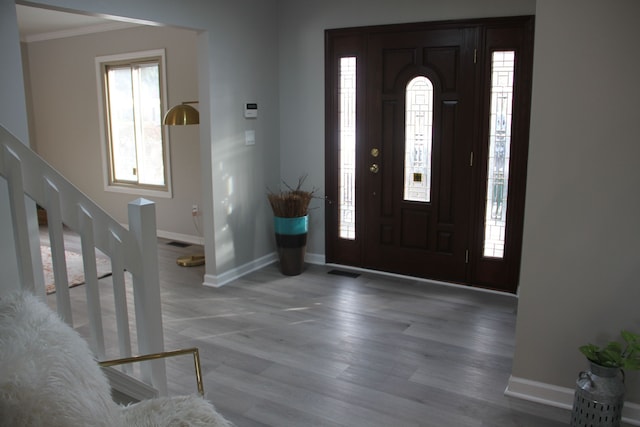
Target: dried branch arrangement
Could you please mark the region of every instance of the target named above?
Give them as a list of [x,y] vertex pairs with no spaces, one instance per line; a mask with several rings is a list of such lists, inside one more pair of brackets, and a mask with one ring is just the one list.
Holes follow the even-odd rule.
[[275,193],[268,189],[267,196],[272,208],[274,215],[278,217],[291,218],[301,217],[308,214],[308,207],[317,189],[313,187],[311,191],[306,191],[301,189],[307,175],[300,177],[296,189],[290,187],[284,180],[283,183],[288,190]]

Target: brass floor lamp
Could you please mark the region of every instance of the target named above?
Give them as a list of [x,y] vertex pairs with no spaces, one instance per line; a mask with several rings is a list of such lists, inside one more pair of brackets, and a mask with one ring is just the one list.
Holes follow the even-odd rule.
[[[168,110],[163,120],[164,124],[169,126],[182,125],[190,125],[199,124],[199,112],[189,104],[194,104],[199,102],[197,101],[187,101],[175,106]],[[205,262],[205,254],[195,254],[178,257],[176,261],[179,266],[188,267],[203,265]]]

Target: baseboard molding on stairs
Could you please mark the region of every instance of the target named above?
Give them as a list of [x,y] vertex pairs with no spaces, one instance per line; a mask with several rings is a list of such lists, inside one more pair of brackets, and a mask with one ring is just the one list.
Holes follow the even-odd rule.
[[[551,406],[569,410],[573,408],[574,389],[549,384],[512,376],[511,376],[505,391],[505,395]],[[622,421],[631,425],[640,426],[640,405],[632,402],[624,402]]]
[[109,382],[112,389],[113,400],[120,404],[126,404],[133,403],[152,398],[158,397],[158,391],[151,386],[127,375],[112,367],[107,367],[102,369]]

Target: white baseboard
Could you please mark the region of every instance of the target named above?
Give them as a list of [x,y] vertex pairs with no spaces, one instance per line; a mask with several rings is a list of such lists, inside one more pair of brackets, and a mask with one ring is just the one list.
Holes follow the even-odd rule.
[[325,255],[321,254],[307,253],[305,255],[305,262],[312,264],[321,265],[325,265],[326,261]]
[[462,288],[471,291],[496,294],[509,297],[517,298],[517,295],[495,290],[472,286],[468,286],[455,283],[446,282],[405,275],[377,270],[338,264],[324,262],[325,256],[323,255],[316,255],[324,261],[316,263],[332,267],[343,269],[349,271],[374,274],[379,275],[396,278],[416,281],[435,285]]
[[573,404],[574,389],[552,385],[522,378],[511,376],[505,391],[505,395],[552,406],[564,409],[571,409]]
[[[555,407],[571,410],[573,406],[574,389],[567,388],[517,377],[511,376],[505,391],[505,395]],[[640,405],[635,403],[625,402],[623,408],[623,412],[622,421],[631,425],[640,426]]]
[[[273,252],[244,265],[225,272],[219,275],[205,274],[203,285],[211,287],[221,287],[245,275],[278,261],[278,257],[276,252]],[[312,264],[324,264],[325,259],[324,255],[306,253],[305,258],[305,262]]]
[[[157,237],[160,238],[193,244],[200,245],[204,245],[204,237],[172,232],[163,230],[157,230],[156,233]],[[126,223],[120,223],[124,228],[129,229],[129,225]]]
[[199,245],[204,245],[204,238],[200,236],[189,235],[185,234],[170,232],[169,231],[157,230],[157,236],[161,238],[182,242]]
[[277,261],[277,254],[274,252],[243,265],[227,271],[219,275],[205,274],[203,285],[213,287],[221,287],[245,275],[262,268]]

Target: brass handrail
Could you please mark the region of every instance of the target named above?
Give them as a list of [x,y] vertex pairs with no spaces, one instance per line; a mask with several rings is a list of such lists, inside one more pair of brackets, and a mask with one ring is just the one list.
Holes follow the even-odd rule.
[[192,348],[163,352],[154,353],[118,359],[109,360],[98,362],[101,367],[107,367],[131,363],[153,360],[189,354],[193,354],[198,393],[202,396],[204,396],[204,392],[201,368],[198,348]]

